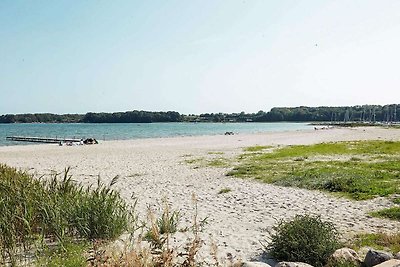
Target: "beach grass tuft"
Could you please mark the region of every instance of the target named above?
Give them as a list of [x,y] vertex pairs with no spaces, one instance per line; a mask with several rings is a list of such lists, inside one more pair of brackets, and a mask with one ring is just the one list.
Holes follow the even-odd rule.
[[239,158],[239,165],[233,168],[227,175],[245,178],[254,178],[264,182],[285,186],[292,186],[310,189],[322,190],[332,192],[358,200],[400,193],[399,181],[400,175],[400,142],[388,141],[354,141],[350,142],[323,143],[314,145],[300,145],[284,147],[267,153],[248,154]]
[[36,258],[35,266],[46,267],[56,267],[60,266],[67,267],[72,267],[87,266],[87,260],[84,254],[90,249],[90,243],[86,241],[82,241],[78,242],[69,241],[64,244],[64,248],[56,247],[52,248],[48,247]]
[[152,210],[149,210],[148,215],[148,220],[150,223],[147,231],[144,237],[146,241],[150,242],[152,248],[158,249],[163,247],[168,240],[171,234],[176,233],[178,229],[178,225],[180,220],[180,215],[179,211],[171,211],[171,207],[167,203],[165,199],[161,216],[157,220],[154,213]]
[[394,220],[400,221],[400,207],[393,207],[384,209],[374,212],[370,213],[370,215],[375,217],[386,218]]
[[228,160],[224,158],[216,158],[208,160],[207,161],[205,165],[209,167],[213,167],[226,168],[230,166]]
[[230,160],[227,159],[223,157],[214,157],[210,158],[199,157],[195,158],[186,159],[184,162],[187,164],[195,166],[193,168],[207,167],[222,168],[227,168],[231,166],[230,163],[231,163]]
[[129,178],[133,178],[143,176],[146,174],[144,173],[131,173],[133,174],[129,174],[127,177]]
[[395,204],[400,204],[400,197],[395,197],[397,198],[392,199],[392,202]]
[[186,158],[185,163],[190,164],[197,164],[202,163],[205,159],[202,157],[198,157],[200,158],[195,158],[187,159]]
[[393,252],[400,252],[400,233],[391,234],[383,233],[362,233],[364,234],[359,234],[354,237],[350,245],[353,249],[357,250],[363,247],[371,247],[380,250],[389,250]]
[[37,244],[41,242],[41,247],[46,246],[46,241],[50,241],[58,246],[63,250],[66,250],[66,245],[70,240],[79,239],[89,240],[96,239],[114,239],[127,229],[130,213],[129,208],[119,194],[111,188],[117,181],[117,176],[107,185],[103,184],[99,178],[97,182],[97,186],[85,187],[74,182],[67,169],[63,174],[56,174],[50,179],[37,179],[26,173],[4,165],[0,165],[0,261],[8,263],[15,266],[27,252],[38,250]]
[[206,154],[213,155],[223,155],[224,153],[225,152],[217,151],[210,151]]
[[223,188],[217,193],[219,194],[223,194],[228,193],[232,191],[230,188]]

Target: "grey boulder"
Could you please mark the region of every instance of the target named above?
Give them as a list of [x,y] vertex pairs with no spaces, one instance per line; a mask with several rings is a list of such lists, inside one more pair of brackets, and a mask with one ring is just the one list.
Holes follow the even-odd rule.
[[364,263],[366,267],[370,267],[375,266],[379,264],[389,260],[393,258],[393,256],[389,253],[381,251],[372,250],[370,249],[366,255],[365,260],[364,258]]
[[394,257],[396,259],[400,260],[400,252],[399,252],[395,254]]
[[331,256],[329,260],[329,261],[333,263],[337,262],[341,262],[345,261],[346,262],[351,262],[360,265],[362,261],[357,252],[349,248],[343,248],[336,250]]

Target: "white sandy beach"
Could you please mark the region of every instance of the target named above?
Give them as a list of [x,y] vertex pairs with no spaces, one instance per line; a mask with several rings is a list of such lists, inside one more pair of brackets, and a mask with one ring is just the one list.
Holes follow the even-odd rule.
[[[165,196],[174,209],[180,209],[184,226],[191,220],[194,212],[191,194],[197,195],[199,219],[208,217],[204,231],[201,236],[205,243],[203,249],[205,254],[209,251],[211,239],[218,245],[220,256],[225,256],[228,252],[238,258],[249,259],[256,257],[262,252],[261,242],[268,237],[267,231],[280,219],[288,219],[297,214],[320,214],[322,218],[334,222],[341,232],[347,235],[359,232],[392,232],[400,230],[400,222],[374,218],[368,215],[368,212],[390,206],[390,202],[383,198],[357,202],[315,191],[293,188],[278,187],[249,180],[245,180],[224,176],[230,169],[205,167],[196,168],[192,165],[185,162],[186,159],[221,157],[233,157],[242,153],[244,147],[256,145],[272,145],[309,144],[331,141],[375,139],[390,140],[400,140],[400,130],[372,128],[340,128],[316,131],[312,130],[289,132],[208,136],[146,139],[123,141],[108,141],[92,146],[78,146],[36,145],[0,147],[0,162],[32,172],[39,176],[62,171],[67,167],[71,167],[70,172],[76,180],[87,184],[94,183],[99,175],[106,183],[118,174],[121,178],[115,186],[127,200],[131,202],[131,194],[138,198],[138,211],[144,219],[148,205],[156,208]],[[224,194],[217,194],[223,188],[230,188],[231,192]],[[210,154],[209,152],[223,152],[223,155]]]

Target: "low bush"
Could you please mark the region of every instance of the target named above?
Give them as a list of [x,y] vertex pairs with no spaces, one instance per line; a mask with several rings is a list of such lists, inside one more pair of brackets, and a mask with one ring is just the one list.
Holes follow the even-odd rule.
[[322,266],[326,264],[328,258],[334,251],[340,247],[339,235],[336,229],[332,223],[322,221],[319,216],[298,215],[292,220],[287,222],[282,220],[278,225],[273,228],[274,232],[271,236],[271,241],[266,247],[267,252],[274,258],[279,260],[304,262],[316,266]]

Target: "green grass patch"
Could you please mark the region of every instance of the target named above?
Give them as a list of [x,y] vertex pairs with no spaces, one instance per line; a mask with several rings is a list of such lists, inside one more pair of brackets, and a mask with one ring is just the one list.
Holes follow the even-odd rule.
[[333,192],[356,199],[367,199],[379,196],[386,196],[400,193],[400,142],[382,141],[358,141],[356,142],[347,142],[325,143],[307,146],[289,146],[267,153],[259,153],[255,154],[245,153],[240,158],[239,164],[228,175],[246,178],[254,178],[265,182],[283,186],[292,186]]
[[202,157],[198,158],[193,158],[185,160],[185,163],[190,164],[198,164],[204,162],[205,159]]
[[400,221],[400,207],[391,207],[393,208],[389,208],[374,212],[371,213],[371,216],[377,217],[386,218],[394,220]]
[[229,161],[228,161],[224,158],[217,158],[215,159],[207,160],[206,165],[206,166],[211,167],[216,167],[225,168],[230,166]]
[[225,152],[215,151],[211,151],[206,154],[213,155],[223,155],[224,153]]
[[393,198],[392,201],[394,204],[400,204],[400,197],[395,197],[397,198]]
[[250,157],[254,157],[256,155],[261,155],[264,153],[260,152],[252,152],[248,153],[244,153],[238,156],[238,160],[241,161],[246,159]]
[[269,153],[264,155],[266,158],[275,159],[293,157],[302,157],[320,155],[318,156],[325,155],[388,155],[399,154],[400,150],[400,142],[388,141],[353,141],[351,142],[341,142],[323,143],[312,145],[301,145],[291,146],[285,147],[275,151],[274,153]]
[[370,234],[358,234],[351,243],[353,243],[349,246],[356,250],[358,250],[362,247],[371,247],[380,250],[389,250],[395,253],[399,252],[400,250],[400,233],[389,235],[390,234],[381,233],[377,233],[373,234],[369,233]]
[[231,189],[229,188],[223,188],[217,193],[219,194],[223,194],[231,192]]
[[207,167],[225,168],[230,167],[230,161],[225,158],[222,157],[207,159],[203,157],[198,157],[200,158],[193,158],[185,160],[184,162],[191,165],[194,165],[194,168]]
[[257,146],[253,146],[245,148],[244,147],[244,151],[249,152],[257,152],[262,151],[266,149],[272,148],[272,146],[267,146],[255,145]]
[[77,243],[73,242],[69,242],[65,244],[63,249],[59,247],[52,248],[48,248],[42,252],[35,262],[35,266],[45,267],[57,267],[61,266],[66,267],[82,267],[87,265],[85,254],[90,247],[90,244],[86,242],[81,242]]

